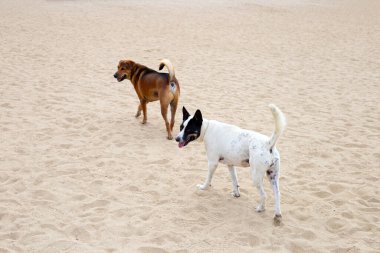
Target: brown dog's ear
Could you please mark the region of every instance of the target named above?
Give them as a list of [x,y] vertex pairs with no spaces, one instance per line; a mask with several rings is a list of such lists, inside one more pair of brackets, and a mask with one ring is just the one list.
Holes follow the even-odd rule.
[[195,113],[193,118],[197,121],[200,122],[204,121],[203,120],[202,114],[200,110],[198,109]]
[[134,64],[136,63],[130,60],[120,60],[119,62],[119,66],[122,66],[126,68],[127,69],[132,69]]
[[128,69],[132,69],[134,64],[136,64],[134,62],[130,60],[126,60],[125,63],[126,68]]
[[190,115],[184,106],[183,106],[182,110],[183,114],[183,121],[187,120]]

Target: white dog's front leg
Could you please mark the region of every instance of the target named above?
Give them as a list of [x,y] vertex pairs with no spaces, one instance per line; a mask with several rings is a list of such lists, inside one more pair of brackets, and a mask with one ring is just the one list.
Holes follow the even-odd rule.
[[229,164],[228,168],[231,176],[233,189],[232,196],[237,198],[240,197],[240,193],[239,188],[237,176],[236,169],[234,166],[230,165]]
[[211,187],[211,181],[214,173],[216,169],[218,164],[216,163],[210,163],[209,161],[208,168],[208,174],[204,183],[205,184],[199,184],[197,185],[198,189],[203,190],[207,189],[210,185]]

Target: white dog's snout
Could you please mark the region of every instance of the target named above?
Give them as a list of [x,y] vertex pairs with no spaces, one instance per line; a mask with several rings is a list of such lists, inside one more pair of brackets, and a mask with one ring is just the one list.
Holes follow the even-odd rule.
[[176,137],[175,140],[178,142],[182,141],[183,137],[182,139],[183,135],[181,131]]

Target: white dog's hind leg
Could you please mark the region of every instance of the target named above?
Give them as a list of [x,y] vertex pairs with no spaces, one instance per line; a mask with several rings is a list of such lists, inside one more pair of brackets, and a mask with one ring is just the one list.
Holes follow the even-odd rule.
[[273,167],[273,168],[268,169],[267,174],[271,184],[273,190],[275,205],[275,218],[274,216],[275,221],[280,221],[281,219],[281,212],[280,205],[281,197],[279,179],[280,173],[279,172],[280,166],[280,162],[278,158],[275,163]]
[[256,209],[257,212],[261,212],[265,210],[265,204],[266,194],[263,187],[263,181],[264,173],[260,170],[257,169],[259,168],[251,167],[252,169],[253,182],[255,187],[256,187],[260,195],[260,202]]
[[281,196],[279,188],[279,177],[277,173],[275,176],[275,178],[271,179],[271,183],[274,195],[275,207],[275,216],[274,218],[275,220],[281,218],[281,214],[280,205]]
[[228,165],[228,168],[231,176],[233,189],[232,196],[237,198],[240,197],[239,187],[238,182],[237,176],[236,169],[234,166],[230,165]]
[[204,190],[211,186],[211,181],[214,173],[216,169],[218,164],[217,163],[213,163],[209,162],[208,167],[208,174],[204,183],[205,184],[198,184],[197,186],[200,190]]

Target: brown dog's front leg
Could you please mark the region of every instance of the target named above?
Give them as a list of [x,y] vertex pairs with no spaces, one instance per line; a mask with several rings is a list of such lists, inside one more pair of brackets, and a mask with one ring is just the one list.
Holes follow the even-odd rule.
[[145,124],[147,121],[147,102],[145,101],[141,101],[141,105],[143,113],[143,121],[140,123]]
[[141,114],[142,107],[140,103],[138,106],[138,107],[135,117],[138,118]]

